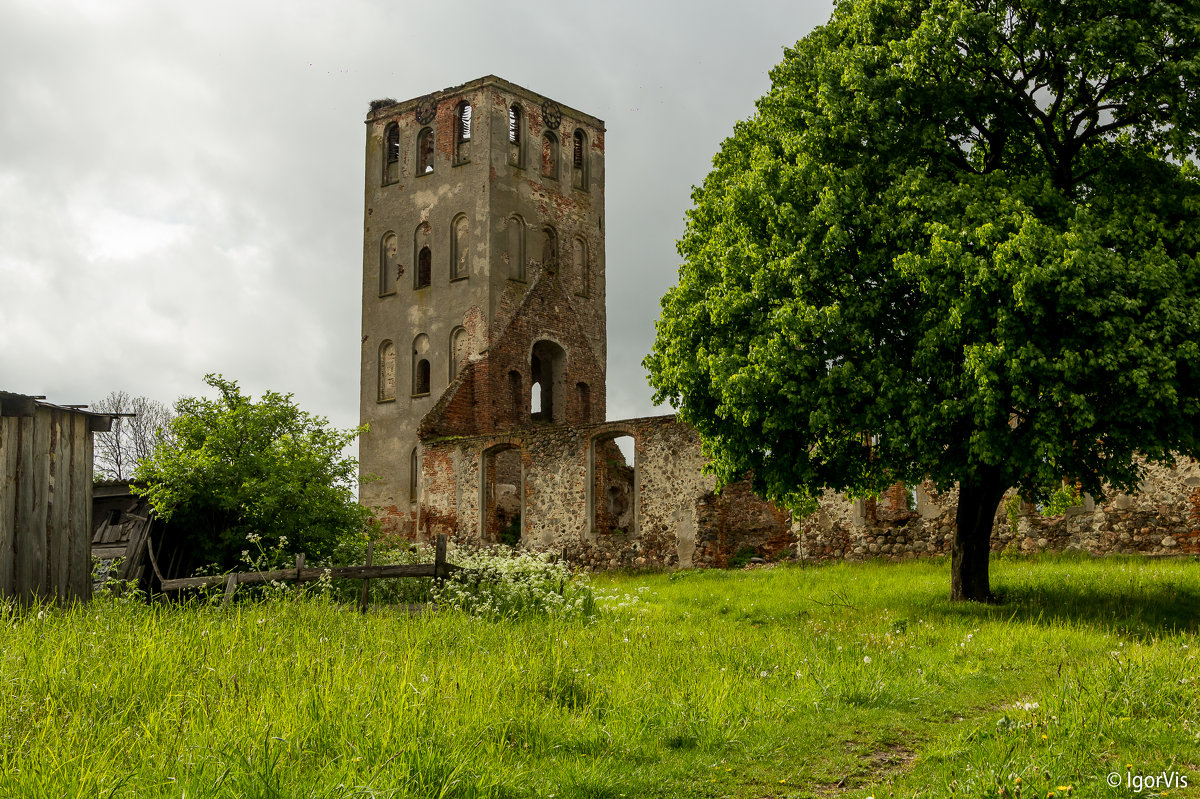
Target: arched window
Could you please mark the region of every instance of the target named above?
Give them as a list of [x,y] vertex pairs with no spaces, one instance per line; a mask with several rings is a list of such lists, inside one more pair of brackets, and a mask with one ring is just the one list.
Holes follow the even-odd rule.
[[417,172],[418,176],[433,172],[434,168],[434,132],[432,128],[427,127],[420,132],[417,139],[418,143]]
[[392,341],[386,339],[380,346],[379,352],[378,385],[378,401],[389,401],[395,399],[395,347]]
[[430,383],[429,344],[428,336],[420,333],[414,340],[412,350],[412,396],[419,396],[429,394],[431,389]]
[[526,279],[525,256],[525,225],[520,216],[514,214],[506,222],[506,257],[508,262],[510,278],[523,281]]
[[386,125],[384,137],[384,165],[383,184],[390,184],[398,181],[400,165],[400,131],[397,123],[393,122]]
[[508,108],[508,164],[518,167],[523,167],[522,150],[522,113],[520,107],[515,103]]
[[449,381],[453,382],[461,370],[467,363],[469,355],[467,331],[459,325],[451,332],[449,342]]
[[461,213],[452,221],[451,236],[451,280],[468,277],[470,272],[469,265],[469,243],[468,239],[469,227],[467,217]]
[[414,233],[414,246],[413,255],[416,266],[413,275],[413,284],[415,290],[427,287],[431,284],[432,264],[431,246],[432,240],[432,229],[428,222],[422,222],[416,229]]
[[524,473],[521,450],[510,445],[502,445],[485,451],[482,456],[479,470],[481,503],[480,526],[479,534],[482,542],[489,544],[501,543],[511,546],[519,546],[522,536],[522,514],[524,503]]
[[542,233],[542,266],[543,270],[549,273],[553,273],[557,270],[558,260],[558,247],[556,231],[550,226],[544,226]]
[[567,395],[564,385],[566,355],[561,346],[551,340],[540,340],[534,344],[531,354],[531,418],[535,421],[560,423],[565,421],[565,402]]
[[469,161],[470,151],[469,143],[471,139],[472,121],[472,107],[469,102],[463,101],[456,106],[455,117],[455,141],[454,164],[465,163]]
[[409,499],[410,503],[416,503],[419,498],[420,476],[420,461],[418,448],[414,447],[411,452],[410,458],[409,493]]
[[580,129],[576,129],[573,138],[572,177],[574,189],[587,190],[589,185],[588,174],[588,151],[586,134]]
[[380,246],[379,273],[379,295],[386,295],[396,293],[396,282],[400,267],[398,260],[398,239],[394,232],[387,232],[382,239]]
[[586,243],[582,238],[576,237],[572,243],[572,270],[574,278],[577,282],[577,294],[585,297],[589,295],[590,281]]
[[542,136],[541,173],[544,177],[558,179],[558,142],[556,137],[553,133],[547,132]]

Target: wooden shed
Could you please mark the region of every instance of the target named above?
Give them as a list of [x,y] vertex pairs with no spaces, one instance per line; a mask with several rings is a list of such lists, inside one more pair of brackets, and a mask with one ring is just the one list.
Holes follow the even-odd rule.
[[110,430],[112,416],[85,411],[83,406],[56,406],[40,398],[0,391],[0,586],[0,597],[17,599],[22,605],[38,600],[67,603],[89,599],[92,591],[91,568],[93,457],[92,432]]

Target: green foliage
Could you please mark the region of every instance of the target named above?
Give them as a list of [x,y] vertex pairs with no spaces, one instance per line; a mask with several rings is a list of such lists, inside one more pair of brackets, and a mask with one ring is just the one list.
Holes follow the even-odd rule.
[[461,568],[439,588],[434,589],[434,598],[439,606],[486,618],[516,618],[526,616],[549,615],[565,619],[589,618],[595,613],[596,603],[585,574],[573,572],[568,563],[555,559],[548,553],[516,552],[504,546],[488,550],[456,550],[447,558]]
[[151,457],[138,463],[136,491],[149,499],[159,517],[167,521],[171,546],[183,556],[183,570],[210,563],[222,570],[233,569],[250,550],[275,553],[281,562],[300,551],[317,560],[329,554],[341,538],[362,531],[368,514],[355,500],[351,487],[357,475],[357,460],[344,456],[343,451],[362,431],[331,429],[326,419],[303,412],[285,395],[267,391],[257,403],[241,392],[235,382],[210,373],[204,381],[219,392],[218,399],[186,398],[177,401],[168,441],[158,446]]
[[1019,494],[1012,494],[1005,502],[1005,509],[1010,531],[1015,538],[1019,532],[1019,519],[1023,501]]
[[734,569],[741,568],[749,564],[750,560],[758,555],[757,551],[752,547],[744,546],[728,559],[728,567]]
[[599,576],[593,582],[605,608],[586,623],[543,614],[487,624],[465,614],[438,612],[415,617],[376,606],[368,613],[313,597],[215,605],[154,605],[104,592],[89,604],[21,610],[0,602],[0,794],[6,797],[97,797],[155,799],[187,797],[362,797],[423,798],[643,797],[650,799],[787,796],[995,797],[997,783],[1040,797],[1070,784],[1079,797],[1130,797],[1129,789],[1106,787],[1105,774],[1186,772],[1193,785],[1200,737],[1200,571],[1190,559],[1041,558],[999,562],[996,582],[1010,597],[1006,606],[953,606],[944,598],[945,566],[927,562]]
[[1074,486],[1062,486],[1051,495],[1041,510],[1042,515],[1047,517],[1059,515],[1065,513],[1068,508],[1083,505],[1082,497]]
[[506,546],[511,547],[515,547],[520,544],[521,536],[521,516],[518,514],[499,532],[500,542]]
[[[1200,456],[1200,181],[1194,159],[1200,136],[1200,10],[1195,3],[1119,0],[980,4],[966,0],[849,0],[838,4],[831,20],[788,50],[754,116],[736,126],[694,197],[682,240],[679,284],[664,296],[655,345],[645,362],[657,401],[670,401],[699,433],[718,479],[729,482],[752,470],[759,491],[796,509],[808,509],[823,488],[862,492],[930,477],[942,491],[961,481],[1016,487],[1036,502],[1068,474],[1096,497],[1110,484],[1127,491],[1137,484],[1136,452],[1161,461],[1173,450]],[[879,436],[869,449],[862,436]]]

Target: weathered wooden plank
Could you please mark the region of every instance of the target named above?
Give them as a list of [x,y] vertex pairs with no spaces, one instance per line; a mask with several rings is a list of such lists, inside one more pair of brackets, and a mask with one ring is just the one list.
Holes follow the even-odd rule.
[[148,542],[151,523],[148,519],[140,519],[129,523],[130,533],[128,541],[124,548],[124,558],[118,571],[117,580],[132,580],[140,578]]
[[[361,612],[366,614],[369,604],[369,578],[364,578],[362,582],[361,597]],[[366,567],[372,567],[374,542],[369,540],[366,555]]]
[[15,588],[14,582],[16,509],[18,500],[17,469],[17,459],[19,451],[18,436],[18,420],[14,417],[0,417],[0,482],[0,598],[14,596]]
[[439,579],[445,575],[443,568],[446,560],[447,538],[445,534],[437,534],[435,541],[435,547],[434,578]]
[[69,599],[70,571],[70,472],[71,422],[68,414],[58,410],[50,410],[47,420],[49,450],[48,454],[47,525],[45,530],[46,550],[46,591],[64,605]]
[[43,594],[45,581],[46,551],[45,533],[47,522],[47,499],[49,476],[49,460],[47,456],[49,445],[49,409],[38,407],[32,417],[20,417],[20,499],[17,512],[16,532],[17,540],[16,581],[16,596],[21,603],[28,603]]
[[70,501],[69,523],[70,529],[70,592],[72,600],[83,601],[90,599],[92,592],[92,564],[90,550],[90,543],[92,524],[92,493],[93,479],[92,434],[91,417],[83,414],[71,414]]
[[[126,553],[128,548],[126,544],[112,544],[110,545],[93,545],[91,548],[91,557],[98,559],[126,558]],[[123,559],[121,567],[123,570],[125,561]]]
[[[318,579],[328,570],[331,577],[351,579],[403,577],[434,577],[434,564],[386,564],[374,566],[351,566],[326,569],[309,567],[278,570],[263,572],[251,572],[237,573],[238,585],[259,584],[276,580],[290,580],[309,581]],[[162,590],[166,591],[224,585],[228,579],[228,575],[209,576],[162,580]],[[443,577],[461,567],[446,563],[439,568]]]

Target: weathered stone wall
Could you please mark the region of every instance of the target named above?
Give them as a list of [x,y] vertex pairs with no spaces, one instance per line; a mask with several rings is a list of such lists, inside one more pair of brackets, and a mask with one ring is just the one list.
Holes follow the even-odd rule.
[[[512,519],[513,498],[495,493],[496,484],[510,485],[516,475],[511,466],[495,477],[487,472],[496,469],[496,452],[519,451],[520,473],[516,494],[520,509],[522,546],[555,551],[588,568],[722,566],[743,547],[767,558],[794,551],[789,516],[756,497],[745,482],[732,485],[715,496],[713,477],[703,474],[704,461],[696,432],[670,415],[572,426],[538,425],[501,434],[426,440],[420,530],[424,538],[443,533],[468,541],[494,543],[502,519]],[[625,527],[615,525],[602,489],[632,480],[632,509],[620,515]],[[633,438],[635,455],[629,465],[611,439],[627,435]]]
[[[1083,505],[1070,508],[1063,514],[1046,518],[1037,509],[1022,501],[1013,520],[1007,511],[1011,491],[996,513],[991,543],[991,550],[1027,553],[1081,551],[1097,554],[1200,554],[1200,465],[1192,458],[1179,458],[1172,466],[1149,465],[1138,494],[1116,494],[1100,504],[1085,496]],[[913,503],[905,486],[896,486],[875,500],[852,501],[833,493],[825,496],[818,511],[792,526],[797,538],[797,557],[808,560],[887,558],[895,560],[951,552],[957,489],[938,495],[930,484],[913,487]]]

